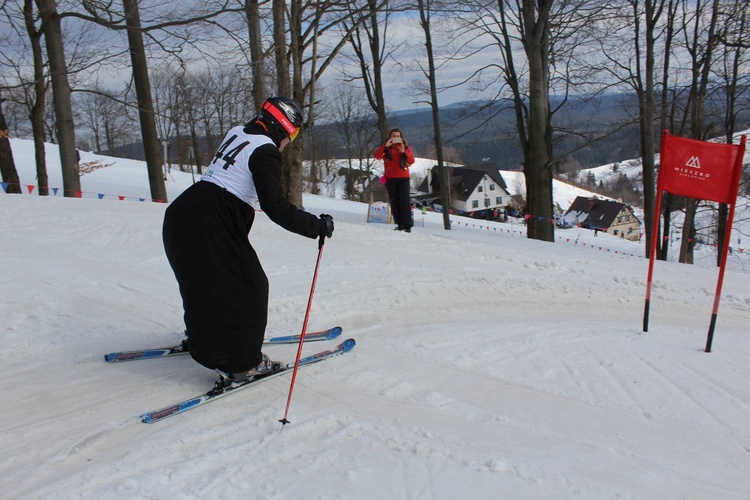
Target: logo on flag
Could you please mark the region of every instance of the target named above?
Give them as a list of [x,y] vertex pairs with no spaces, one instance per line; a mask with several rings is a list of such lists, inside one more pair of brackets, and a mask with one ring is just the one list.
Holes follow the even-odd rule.
[[689,158],[690,159],[686,162],[685,166],[688,167],[699,169],[701,168],[700,161],[698,156],[693,156]]

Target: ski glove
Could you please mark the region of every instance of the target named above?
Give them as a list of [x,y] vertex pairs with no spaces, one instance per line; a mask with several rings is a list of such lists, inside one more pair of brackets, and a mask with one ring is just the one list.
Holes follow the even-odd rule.
[[320,217],[321,225],[320,236],[323,237],[331,238],[334,230],[334,224],[332,216],[327,214],[321,214]]

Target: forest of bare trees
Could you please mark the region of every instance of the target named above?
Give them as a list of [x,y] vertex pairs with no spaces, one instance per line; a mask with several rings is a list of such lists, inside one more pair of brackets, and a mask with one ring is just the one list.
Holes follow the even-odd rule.
[[[429,106],[434,117],[428,130],[406,132],[422,135],[441,170],[445,152],[483,146],[494,138],[512,138],[518,147],[525,175],[527,211],[532,214],[528,237],[554,242],[552,178],[563,166],[575,164],[575,154],[628,128],[638,131],[630,148],[642,159],[646,246],[650,248],[660,130],[698,139],[736,135],[737,117],[750,111],[750,17],[748,3],[731,0],[425,0],[415,2],[379,0],[332,1],[288,0],[137,0],[106,1],[0,0],[0,125],[0,164],[4,181],[13,184],[15,169],[7,137],[34,138],[40,196],[48,194],[44,142],[59,144],[65,197],[81,191],[76,152],[79,148],[121,156],[129,145],[142,143],[153,200],[167,201],[163,169],[167,150],[169,165],[200,170],[212,157],[217,141],[232,126],[250,119],[267,96],[292,96],[306,112],[302,135],[284,154],[284,181],[287,198],[301,206],[302,191],[318,185],[303,175],[302,158],[311,159],[310,179],[321,179],[333,154],[365,160],[397,122],[392,103],[398,98]],[[590,104],[613,92],[635,96],[614,118],[589,112],[585,121],[570,121],[573,96]],[[466,103],[454,123],[440,119],[444,105],[459,101]],[[695,201],[686,201],[685,236],[691,235]],[[686,236],[680,259],[689,263],[692,251]],[[349,168],[370,168],[367,160]],[[321,130],[315,123],[337,124]]]

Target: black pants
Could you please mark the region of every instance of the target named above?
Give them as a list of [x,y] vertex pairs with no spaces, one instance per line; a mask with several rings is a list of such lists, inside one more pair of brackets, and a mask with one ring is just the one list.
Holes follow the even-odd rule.
[[410,178],[392,178],[386,180],[386,188],[388,193],[391,210],[395,223],[403,228],[409,228],[413,227],[412,212],[410,202]]
[[261,349],[267,322],[268,294],[268,281],[257,255],[247,239],[254,219],[254,209],[217,185],[202,181],[190,187],[174,200],[166,210],[163,227],[163,240],[166,254],[178,282],[184,310],[184,317],[191,356],[201,365],[231,373],[246,371],[258,365],[261,358]]

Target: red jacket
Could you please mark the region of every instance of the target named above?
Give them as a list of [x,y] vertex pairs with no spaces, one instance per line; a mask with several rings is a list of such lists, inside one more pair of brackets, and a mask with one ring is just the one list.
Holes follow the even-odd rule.
[[[377,159],[383,159],[384,163],[384,174],[386,179],[395,178],[410,178],[409,168],[415,161],[413,154],[409,146],[406,146],[403,153],[400,151],[401,145],[395,144],[388,148],[391,158],[386,155],[386,147],[385,144],[375,151],[374,156]],[[401,157],[405,155],[405,166],[401,168]]]

